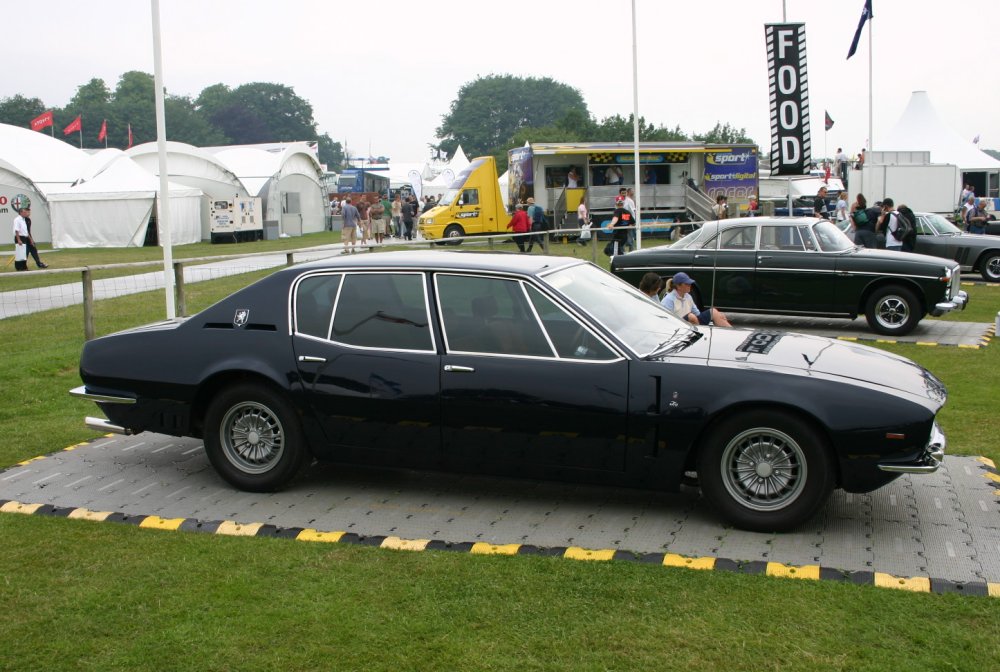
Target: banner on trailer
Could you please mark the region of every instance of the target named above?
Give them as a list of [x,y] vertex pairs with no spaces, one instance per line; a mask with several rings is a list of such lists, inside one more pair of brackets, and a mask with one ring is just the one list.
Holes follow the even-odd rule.
[[518,203],[525,203],[528,197],[534,197],[533,160],[533,150],[529,147],[520,147],[508,150],[508,171],[509,207],[513,208]]
[[806,58],[805,24],[765,24],[765,33],[768,59],[771,137],[771,175],[799,175],[808,173],[811,163],[810,113],[808,95],[808,80]]
[[714,199],[720,194],[737,201],[747,201],[749,197],[758,193],[758,160],[756,148],[739,147],[728,151],[707,152],[705,156],[704,190],[707,195]]

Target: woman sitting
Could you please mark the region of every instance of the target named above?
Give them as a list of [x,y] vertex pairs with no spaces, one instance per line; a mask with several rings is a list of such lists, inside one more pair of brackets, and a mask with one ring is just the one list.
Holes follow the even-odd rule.
[[667,281],[666,289],[668,293],[660,303],[678,317],[697,325],[707,325],[712,324],[716,326],[728,327],[732,326],[722,311],[710,307],[700,311],[695,304],[690,292],[694,281],[690,276],[683,272],[679,272]]

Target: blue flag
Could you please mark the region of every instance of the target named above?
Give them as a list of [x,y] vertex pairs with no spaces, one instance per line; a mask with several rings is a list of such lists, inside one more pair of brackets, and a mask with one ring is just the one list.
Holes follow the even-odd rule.
[[873,18],[872,9],[872,0],[866,0],[862,15],[847,56],[847,60],[855,54],[865,23],[871,18]]

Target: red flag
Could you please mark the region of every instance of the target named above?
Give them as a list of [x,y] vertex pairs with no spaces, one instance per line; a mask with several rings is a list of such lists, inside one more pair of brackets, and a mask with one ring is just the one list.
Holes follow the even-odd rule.
[[133,135],[130,123],[128,125],[128,144],[127,148],[131,148],[133,145]]
[[828,131],[834,126],[834,121],[827,111],[825,113],[825,130]]
[[107,135],[107,124],[106,119],[103,121],[97,138],[99,142],[105,140]]
[[53,111],[47,111],[32,120],[30,124],[31,129],[38,131],[42,129],[53,125]]
[[83,115],[78,115],[69,125],[64,128],[64,135],[68,135],[74,132],[82,132],[82,123],[81,116]]

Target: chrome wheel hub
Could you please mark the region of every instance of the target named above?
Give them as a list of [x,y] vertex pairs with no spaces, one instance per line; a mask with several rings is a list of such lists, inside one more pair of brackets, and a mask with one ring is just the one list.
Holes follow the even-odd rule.
[[277,464],[283,454],[284,446],[284,431],[280,421],[274,413],[264,405],[254,402],[242,402],[232,407],[225,415],[219,430],[223,451],[228,461],[244,473],[257,474],[267,472]]
[[801,495],[804,488],[807,474],[805,455],[797,442],[788,435],[774,428],[761,427],[747,430],[734,437],[725,448],[720,466],[725,486],[731,495],[745,506],[754,510],[765,511],[784,508]]

